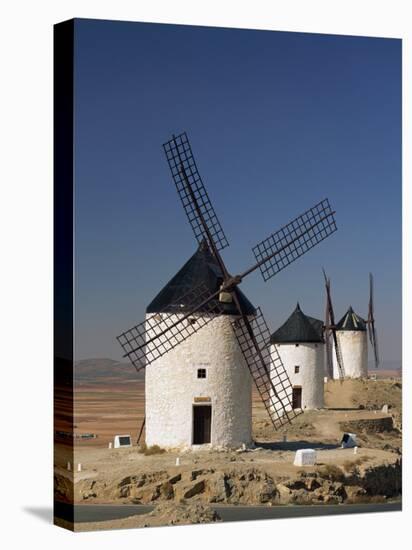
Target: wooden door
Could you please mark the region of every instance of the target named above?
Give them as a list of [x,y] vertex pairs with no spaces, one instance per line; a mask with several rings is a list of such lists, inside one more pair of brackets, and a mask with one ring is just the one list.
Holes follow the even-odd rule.
[[300,387],[293,387],[292,390],[292,408],[295,409],[300,409],[302,404],[302,388]]
[[205,444],[211,442],[211,405],[194,405],[193,408],[193,444]]

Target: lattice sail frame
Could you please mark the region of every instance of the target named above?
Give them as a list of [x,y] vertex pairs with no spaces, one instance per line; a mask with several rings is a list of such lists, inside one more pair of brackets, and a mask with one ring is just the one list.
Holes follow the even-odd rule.
[[324,334],[326,357],[326,363],[327,371],[329,378],[333,379],[333,346],[331,340],[331,331],[328,327],[331,325],[329,306],[328,298],[326,296],[325,313]]
[[260,308],[257,308],[255,317],[250,322],[260,355],[257,351],[248,331],[245,321],[241,317],[233,322],[233,327],[238,343],[259,393],[275,429],[277,429],[290,422],[297,416],[303,413],[302,409],[292,409],[292,385],[278,352],[275,347],[270,345],[270,332]]
[[336,330],[332,329],[333,343],[333,347],[335,352],[338,369],[339,375],[340,380],[343,380],[345,377],[345,373],[342,353],[341,351],[341,347],[338,336]]
[[[286,267],[337,230],[336,223],[328,199],[325,199],[320,202],[259,243],[252,249],[257,262],[263,262],[259,267],[264,280],[266,281]],[[274,254],[277,254],[265,262],[264,259]]]
[[368,315],[368,319],[367,323],[369,339],[374,353],[375,368],[378,368],[380,363],[376,327],[375,328],[374,309],[374,288],[373,277],[372,273],[369,273],[369,294]]
[[[325,342],[327,347],[330,343],[330,338],[332,335],[333,346],[332,346],[336,360],[338,369],[339,379],[342,381],[345,377],[345,372],[342,352],[339,340],[335,326],[335,317],[333,308],[331,295],[330,280],[326,275],[325,271],[323,270],[326,292],[326,319]],[[331,355],[330,357],[331,363],[330,367],[331,371],[331,377],[333,377],[333,360]],[[327,350],[327,357],[328,355],[328,347]]]
[[[223,308],[218,300],[210,296],[210,291],[205,284],[201,284],[175,301],[166,308],[164,312],[153,314],[144,321],[121,334],[117,338],[124,351],[124,357],[128,357],[138,372],[174,348],[211,321],[217,315],[223,313]],[[180,300],[185,304],[180,314],[176,308],[179,304]]]
[[199,244],[205,238],[209,240],[187,186],[182,170],[183,169],[197,202],[202,215],[217,249],[221,250],[228,246],[228,241],[217,217],[199,173],[197,167],[186,133],[184,132],[168,141],[163,146],[172,176],[180,199],[194,233],[195,237]]

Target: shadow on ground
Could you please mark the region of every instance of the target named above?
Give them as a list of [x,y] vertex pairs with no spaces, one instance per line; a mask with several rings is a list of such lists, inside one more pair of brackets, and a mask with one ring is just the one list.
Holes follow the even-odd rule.
[[53,523],[53,508],[51,507],[40,507],[31,506],[29,507],[24,507],[23,510],[27,513],[32,515],[43,521],[47,522],[48,523]]
[[323,450],[336,449],[340,448],[340,444],[330,444],[319,442],[310,441],[302,440],[297,441],[277,442],[256,442],[256,445],[259,447],[270,450],[295,451],[299,449],[308,448],[319,450]]
[[364,410],[358,407],[326,407],[322,410],[327,411],[357,411]]

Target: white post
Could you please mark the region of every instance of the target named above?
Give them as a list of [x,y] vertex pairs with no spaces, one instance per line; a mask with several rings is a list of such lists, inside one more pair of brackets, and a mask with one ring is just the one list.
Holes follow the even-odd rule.
[[71,463],[69,462],[67,462],[67,470],[70,471],[71,471]]
[[180,464],[180,459],[178,456],[176,459],[176,466],[179,466]]
[[354,448],[354,454],[357,454],[358,447],[356,445]]
[[77,470],[79,472],[81,472],[82,469],[81,464],[82,463],[78,463]]
[[112,442],[109,442],[108,448],[111,449],[112,447]]

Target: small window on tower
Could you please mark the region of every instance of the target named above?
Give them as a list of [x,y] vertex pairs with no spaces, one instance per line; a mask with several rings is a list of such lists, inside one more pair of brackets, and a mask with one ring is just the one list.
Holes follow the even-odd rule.
[[199,368],[197,371],[197,378],[201,378],[205,379],[206,377],[206,369],[204,368]]
[[299,347],[299,344],[295,344],[295,347]]
[[296,365],[294,368],[294,370],[295,374],[299,373],[300,369],[300,368],[301,367]]

